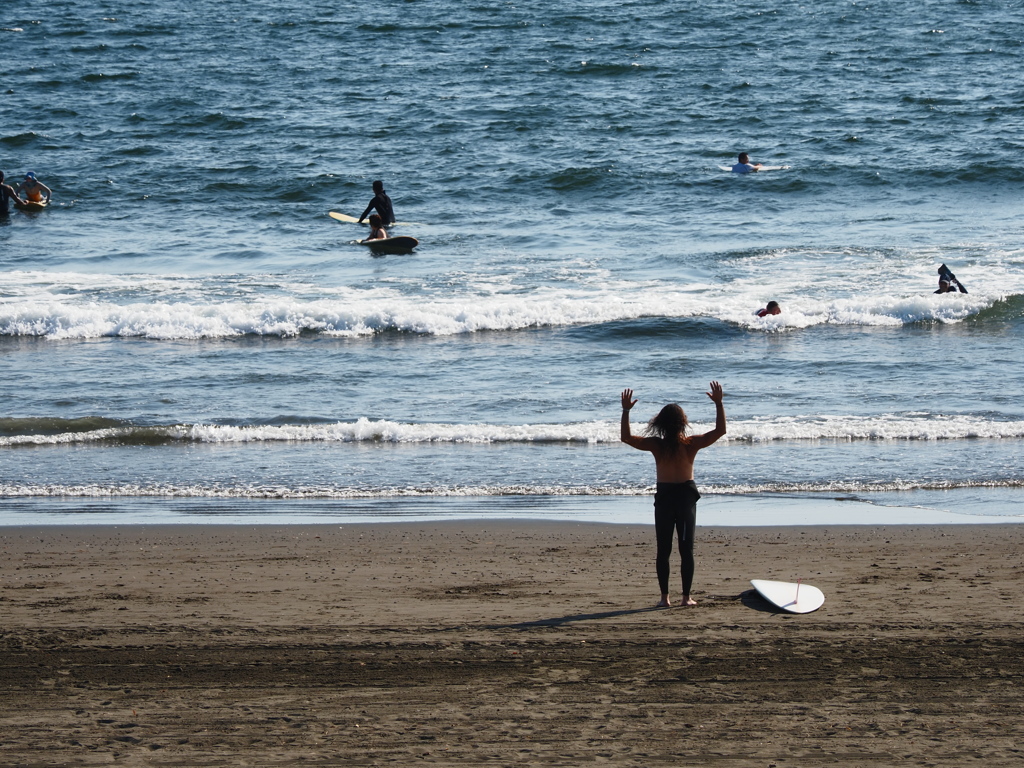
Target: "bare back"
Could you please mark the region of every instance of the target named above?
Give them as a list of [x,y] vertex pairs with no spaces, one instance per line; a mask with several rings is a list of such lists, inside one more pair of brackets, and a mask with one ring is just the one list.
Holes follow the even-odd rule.
[[652,447],[651,451],[654,457],[656,464],[657,481],[673,483],[685,482],[693,479],[693,467],[698,449],[686,443],[679,446],[675,452],[670,452],[660,439],[656,447]]
[[694,461],[699,450],[715,442],[719,437],[712,432],[693,436],[679,445],[676,451],[669,451],[664,441],[658,438],[634,438],[627,442],[637,449],[650,451],[655,458],[657,482],[678,483],[694,480]]
[[712,431],[682,439],[676,451],[669,451],[664,440],[660,438],[633,436],[630,429],[629,412],[636,401],[632,400],[633,391],[629,388],[622,393],[622,414],[620,439],[635,448],[651,452],[655,457],[657,482],[678,483],[694,480],[693,467],[697,452],[715,442],[726,433],[726,419],[722,400],[723,394],[722,387],[717,381],[713,381],[708,395],[716,405],[716,425]]

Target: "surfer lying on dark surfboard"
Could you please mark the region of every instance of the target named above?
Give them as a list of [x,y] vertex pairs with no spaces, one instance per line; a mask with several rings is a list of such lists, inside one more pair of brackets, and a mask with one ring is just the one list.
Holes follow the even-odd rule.
[[388,234],[384,228],[381,216],[377,214],[371,214],[369,218],[370,230],[370,235],[361,242],[365,242],[373,240],[384,239],[388,239]]
[[654,501],[657,546],[656,567],[661,594],[660,607],[670,607],[669,586],[670,558],[675,530],[678,529],[679,548],[682,559],[682,604],[688,606],[697,605],[690,595],[695,567],[693,553],[697,500],[701,497],[693,478],[693,464],[698,451],[711,445],[726,433],[726,418],[722,401],[723,391],[718,381],[711,381],[708,396],[716,405],[716,423],[714,429],[701,435],[686,435],[688,421],[682,408],[676,404],[666,405],[649,423],[644,437],[633,436],[630,429],[629,412],[636,403],[632,389],[625,389],[621,395],[622,409],[620,439],[635,448],[651,452],[654,456],[656,464],[657,487]]
[[934,293],[939,294],[959,291],[960,292],[966,294],[967,290],[956,278],[946,265],[942,264],[938,269],[939,281],[939,287]]

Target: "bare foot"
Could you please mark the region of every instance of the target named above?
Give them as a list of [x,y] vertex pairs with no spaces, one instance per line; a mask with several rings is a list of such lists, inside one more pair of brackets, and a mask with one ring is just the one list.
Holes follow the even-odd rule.
[[656,607],[663,608],[667,608],[672,607],[672,605],[668,597],[669,596],[665,596],[657,603]]
[[693,606],[697,605],[697,601],[696,601],[688,596],[684,596],[682,603],[683,606]]

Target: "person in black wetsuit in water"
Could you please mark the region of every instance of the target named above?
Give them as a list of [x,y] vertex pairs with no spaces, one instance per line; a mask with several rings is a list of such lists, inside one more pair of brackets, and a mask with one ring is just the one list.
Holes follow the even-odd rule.
[[698,451],[711,445],[726,433],[726,418],[722,400],[724,391],[718,381],[711,381],[708,396],[716,405],[716,423],[714,429],[701,435],[685,435],[689,423],[681,407],[675,404],[666,405],[648,424],[645,437],[632,436],[628,414],[636,402],[631,389],[623,390],[621,397],[622,409],[620,439],[635,448],[653,453],[656,462],[657,484],[655,499],[655,520],[657,543],[656,566],[661,595],[658,607],[670,607],[669,586],[669,561],[676,529],[679,535],[679,547],[682,560],[682,606],[697,605],[691,596],[694,567],[693,548],[697,501],[700,495],[693,478],[693,463]]
[[12,200],[18,204],[24,204],[25,201],[20,198],[14,188],[4,182],[4,173],[0,170],[0,216],[5,216],[9,214],[9,201]]
[[966,294],[967,290],[957,279],[944,263],[938,268],[939,282],[938,290],[933,292],[937,294],[961,292]]
[[375,195],[365,210],[359,218],[357,223],[360,223],[369,215],[370,211],[375,209],[380,216],[384,226],[389,226],[395,223],[395,219],[391,200],[384,190],[383,182],[380,180],[375,180],[372,185]]

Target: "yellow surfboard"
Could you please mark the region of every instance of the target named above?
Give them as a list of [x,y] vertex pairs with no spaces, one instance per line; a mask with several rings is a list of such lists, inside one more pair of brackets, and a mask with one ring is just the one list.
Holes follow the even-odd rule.
[[48,206],[48,201],[26,201],[23,203],[14,203],[15,207],[24,211],[35,212],[44,210]]
[[[362,223],[356,218],[352,216],[338,212],[330,211],[328,215],[332,218],[339,221],[347,223],[356,223],[369,224],[365,219]],[[407,226],[415,224],[414,222],[395,222],[390,225],[393,226]]]

